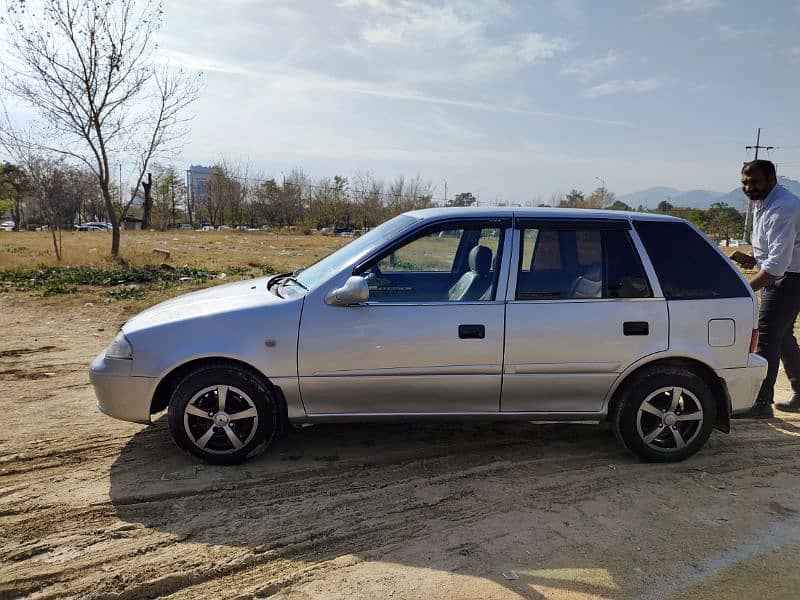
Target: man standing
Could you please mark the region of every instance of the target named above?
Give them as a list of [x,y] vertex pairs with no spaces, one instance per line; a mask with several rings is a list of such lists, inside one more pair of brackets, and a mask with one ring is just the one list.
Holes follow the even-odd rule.
[[781,360],[793,391],[788,401],[775,404],[780,411],[800,412],[800,348],[794,334],[794,325],[800,311],[800,199],[778,183],[774,163],[764,160],[755,160],[745,164],[741,172],[742,190],[754,203],[752,239],[753,252],[749,259],[740,261],[747,268],[758,268],[758,272],[749,282],[754,291],[762,290],[759,318],[759,339],[757,353],[768,360],[768,371],[752,409],[739,417],[744,418],[773,418],[774,386]]

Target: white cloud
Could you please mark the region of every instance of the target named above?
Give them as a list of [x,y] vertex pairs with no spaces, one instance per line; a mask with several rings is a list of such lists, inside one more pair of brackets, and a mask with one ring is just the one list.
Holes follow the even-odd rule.
[[796,46],[789,49],[789,53],[792,57],[796,58],[800,58],[800,46]]
[[652,91],[662,86],[659,81],[651,78],[652,79],[628,80],[611,80],[583,91],[581,95],[585,97],[591,98],[621,93],[640,93]]
[[618,55],[611,49],[605,57],[590,59],[580,59],[572,61],[565,66],[561,71],[561,75],[571,75],[575,76],[582,81],[587,81],[595,77],[610,67],[615,66],[618,62]]
[[[421,0],[406,0],[392,4],[379,0],[343,0],[338,6],[348,9],[359,9],[367,14],[359,32],[365,56],[370,56],[375,48],[404,50],[403,62],[408,63],[410,56],[426,54],[419,60],[417,73],[411,76],[416,79],[432,79],[425,74],[435,71],[446,73],[445,79],[462,78],[476,80],[499,74],[515,71],[525,66],[548,60],[570,48],[570,42],[562,37],[545,35],[535,32],[523,32],[506,37],[501,41],[491,38],[487,32],[489,27],[512,18],[515,12],[500,0],[460,0],[444,5]],[[437,64],[446,66],[437,70]]]
[[186,69],[207,72],[215,72],[234,75],[253,76],[258,74],[247,68],[241,64],[226,62],[212,57],[200,55],[196,53],[190,53],[163,49],[158,52],[155,59],[158,63],[178,66]]
[[731,25],[726,24],[722,24],[715,27],[717,35],[720,39],[727,40],[733,40],[741,38],[745,32]]
[[662,10],[669,12],[707,12],[714,8],[718,7],[722,4],[721,0],[667,0],[662,7]]
[[557,54],[566,51],[570,45],[565,39],[558,37],[546,37],[537,33],[528,33],[520,36],[516,41],[516,49],[517,53],[522,60],[527,63],[533,63],[551,58]]
[[391,4],[386,0],[343,0],[337,4],[339,7],[351,9],[365,8],[376,11],[385,12],[391,12],[392,10]]
[[394,28],[384,25],[375,25],[375,26],[364,28],[361,33],[363,39],[370,44],[381,45],[400,45],[403,41],[403,31],[398,28]]
[[[483,26],[481,20],[462,16],[452,6],[433,6],[423,2],[408,2],[388,10],[380,9],[380,20],[363,27],[361,33],[363,39],[369,43],[378,44],[383,43],[386,38],[393,44],[404,42],[409,45],[444,45],[458,42],[466,37],[478,34]],[[360,3],[365,0],[353,0]],[[390,36],[385,32],[393,32]]]
[[506,104],[461,98],[451,98],[426,93],[399,85],[376,84],[357,80],[339,79],[316,73],[298,70],[281,73],[265,74],[264,78],[273,89],[281,94],[302,94],[312,91],[324,90],[378,97],[394,100],[448,106],[497,113],[510,113],[538,117],[562,119],[614,126],[627,126],[626,122],[596,118],[588,116],[536,110],[516,104]]
[[554,5],[554,10],[556,14],[570,21],[578,21],[583,17],[582,0],[555,0]]

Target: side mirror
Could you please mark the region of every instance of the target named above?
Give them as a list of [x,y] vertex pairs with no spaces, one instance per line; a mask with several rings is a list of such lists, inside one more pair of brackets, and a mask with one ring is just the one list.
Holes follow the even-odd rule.
[[345,306],[363,303],[369,299],[369,291],[368,284],[365,278],[360,276],[350,276],[342,287],[333,290],[326,295],[325,300],[326,304],[334,306]]

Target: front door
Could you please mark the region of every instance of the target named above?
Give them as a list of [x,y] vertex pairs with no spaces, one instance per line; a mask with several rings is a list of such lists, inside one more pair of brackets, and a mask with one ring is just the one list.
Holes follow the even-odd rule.
[[654,298],[646,275],[630,238],[628,221],[571,221],[520,221],[515,232],[515,252],[520,258],[515,266],[515,286],[510,284],[506,323],[506,345],[501,410],[512,412],[600,412],[606,394],[624,369],[642,357],[666,349],[668,345],[668,315],[664,298]]
[[498,293],[505,296],[505,272],[501,255],[508,224],[472,220],[431,225],[367,261],[355,274],[367,277],[370,287],[370,300],[362,305],[344,307],[325,305],[324,294],[312,294],[306,298],[301,321],[298,354],[298,367],[303,401],[308,414],[355,414],[498,412],[499,408],[504,330],[504,301],[494,299]]

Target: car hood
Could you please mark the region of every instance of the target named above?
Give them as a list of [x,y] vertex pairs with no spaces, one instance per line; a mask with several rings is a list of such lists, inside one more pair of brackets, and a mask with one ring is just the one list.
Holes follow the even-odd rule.
[[267,291],[268,276],[219,286],[183,295],[158,304],[140,313],[127,321],[122,329],[126,334],[166,324],[207,317],[218,314],[232,312],[262,306],[292,302],[292,299],[282,299]]

